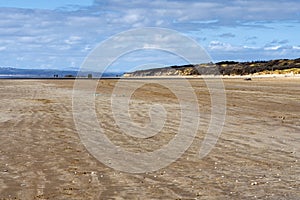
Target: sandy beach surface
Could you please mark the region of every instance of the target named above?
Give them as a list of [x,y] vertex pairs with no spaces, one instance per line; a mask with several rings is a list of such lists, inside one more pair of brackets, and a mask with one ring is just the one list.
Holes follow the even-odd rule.
[[[226,98],[226,118],[223,131],[212,151],[203,160],[197,156],[210,120],[211,105],[210,94],[203,79],[193,79],[189,80],[198,98],[201,122],[192,144],[180,158],[166,167],[154,172],[133,174],[115,170],[103,164],[90,154],[80,140],[73,118],[72,107],[72,95],[74,80],[0,80],[0,199],[148,199],[300,199],[300,78],[252,78],[252,82],[241,79],[224,79]],[[167,114],[164,128],[156,135],[143,140],[126,135],[115,123],[110,104],[111,94],[118,80],[100,80],[95,95],[95,108],[99,122],[109,139],[115,144],[130,152],[151,152],[167,144],[176,134],[180,122],[178,100],[170,90],[157,84],[148,84],[136,90],[131,99],[129,114],[134,122],[141,125],[149,123],[149,106],[157,103],[164,106]],[[133,84],[141,80],[127,80]],[[119,93],[114,95],[121,98],[123,94]],[[168,82],[176,84],[177,79]],[[177,90],[185,90],[179,85]]]

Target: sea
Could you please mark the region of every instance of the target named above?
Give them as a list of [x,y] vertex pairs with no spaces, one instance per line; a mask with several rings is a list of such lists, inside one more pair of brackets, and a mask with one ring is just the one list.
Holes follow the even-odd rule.
[[[0,74],[0,79],[53,79],[72,78],[76,78],[77,76],[77,74],[73,73],[75,74],[70,74],[58,75],[57,77],[53,75],[45,74],[36,75],[34,74]],[[105,73],[101,75],[97,74],[92,76],[92,78],[117,78],[122,76],[122,73]],[[78,76],[81,78],[86,78],[88,77],[84,75],[82,76]]]

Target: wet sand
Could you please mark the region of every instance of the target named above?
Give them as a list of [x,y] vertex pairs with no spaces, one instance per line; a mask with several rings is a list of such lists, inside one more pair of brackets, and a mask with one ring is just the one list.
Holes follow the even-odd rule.
[[[300,78],[253,78],[251,82],[240,79],[224,79],[227,98],[227,113],[224,129],[215,147],[206,158],[199,159],[198,152],[206,132],[210,116],[210,96],[205,84],[200,78],[190,80],[198,99],[201,121],[197,135],[189,149],[175,162],[166,167],[155,172],[133,174],[117,171],[106,166],[93,157],[81,142],[74,123],[72,109],[72,91],[74,80],[0,80],[0,194],[0,199],[192,199],[300,199],[300,175]],[[180,123],[178,101],[175,95],[165,88],[156,84],[149,84],[137,90],[132,96],[129,113],[136,123],[142,125],[149,123],[148,109],[154,102],[164,106],[167,112],[166,127],[157,135],[148,139],[136,139],[125,134],[119,129],[114,120],[109,103],[111,94],[117,80],[101,80],[96,93],[95,102],[98,119],[109,139],[128,151],[137,152],[153,151],[165,145],[175,134]],[[175,84],[177,80],[167,80]],[[135,82],[140,80],[128,80]]]

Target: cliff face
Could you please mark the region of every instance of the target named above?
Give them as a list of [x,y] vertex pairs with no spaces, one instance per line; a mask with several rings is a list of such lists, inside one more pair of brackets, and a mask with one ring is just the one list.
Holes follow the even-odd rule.
[[300,74],[300,58],[298,59],[290,60],[286,59],[280,60],[262,61],[250,62],[241,62],[227,61],[221,62],[214,64],[211,63],[207,64],[185,65],[181,66],[173,66],[162,68],[149,69],[145,70],[141,70],[125,74],[124,76],[128,77],[151,76],[182,76],[205,75],[241,75],[258,74],[281,73],[291,73]]

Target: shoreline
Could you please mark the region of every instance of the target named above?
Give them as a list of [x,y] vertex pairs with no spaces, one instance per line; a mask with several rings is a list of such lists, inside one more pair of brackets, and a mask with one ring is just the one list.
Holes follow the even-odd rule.
[[165,76],[167,75],[161,76],[135,76],[129,77],[131,76],[115,77],[96,77],[92,78],[78,77],[70,77],[66,78],[64,77],[60,78],[46,77],[45,78],[41,77],[1,77],[0,75],[0,80],[74,80],[78,79],[83,80],[91,80],[106,79],[111,80],[126,79],[130,80],[137,79],[185,79],[220,79],[218,78],[225,79],[244,79],[251,78],[249,79],[256,78],[254,79],[261,78],[300,78],[300,74],[267,74],[259,75],[255,74],[251,74],[249,75],[198,75],[178,76]]

